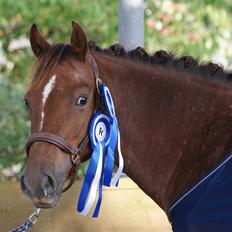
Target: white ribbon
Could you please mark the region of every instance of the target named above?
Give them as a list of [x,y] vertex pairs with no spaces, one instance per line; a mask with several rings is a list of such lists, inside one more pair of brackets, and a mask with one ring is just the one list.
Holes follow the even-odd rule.
[[120,136],[119,129],[118,131],[118,139],[117,146],[119,158],[119,166],[117,171],[114,175],[111,181],[111,185],[116,187],[119,179],[122,173],[123,168],[124,166],[124,162],[121,150]]
[[97,187],[98,187],[101,176],[102,171],[103,151],[101,143],[98,141],[100,147],[100,151],[99,158],[97,166],[96,173],[92,182],[90,190],[88,199],[86,204],[84,208],[80,213],[80,214],[85,215],[87,215],[94,203],[96,197],[97,191]]

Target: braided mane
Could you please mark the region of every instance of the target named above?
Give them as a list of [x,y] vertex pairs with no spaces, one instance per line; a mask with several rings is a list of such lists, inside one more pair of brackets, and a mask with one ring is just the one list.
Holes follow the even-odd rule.
[[138,47],[134,50],[126,51],[122,45],[118,44],[114,44],[106,48],[101,48],[97,45],[95,41],[89,41],[88,43],[89,49],[94,51],[101,52],[108,55],[118,57],[130,59],[135,60],[139,62],[145,63],[153,65],[162,65],[168,68],[171,68],[177,70],[199,75],[205,78],[214,79],[218,79],[224,81],[232,81],[232,73],[227,71],[220,65],[210,62],[200,63],[195,59],[191,56],[183,56],[179,57],[175,55],[164,50],[160,50],[151,55],[147,53],[144,48]]

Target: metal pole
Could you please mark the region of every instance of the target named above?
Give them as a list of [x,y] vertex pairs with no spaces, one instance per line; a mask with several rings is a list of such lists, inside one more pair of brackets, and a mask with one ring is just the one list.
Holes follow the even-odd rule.
[[130,50],[135,48],[139,46],[144,48],[144,1],[142,0],[119,0],[119,43],[124,46],[126,50]]

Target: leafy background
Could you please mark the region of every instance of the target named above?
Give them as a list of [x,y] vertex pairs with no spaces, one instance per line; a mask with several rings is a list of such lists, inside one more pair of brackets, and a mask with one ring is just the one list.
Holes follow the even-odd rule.
[[[30,123],[23,99],[25,89],[30,78],[31,69],[34,59],[29,45],[28,36],[31,24],[36,21],[42,33],[52,42],[58,42],[62,41],[69,42],[71,29],[71,21],[74,20],[80,23],[84,27],[89,39],[97,41],[100,46],[107,46],[117,42],[118,21],[118,2],[115,0],[100,0],[96,1],[84,0],[24,0],[20,1],[10,0],[0,0],[0,178],[17,175],[22,169],[25,159],[24,145],[29,132]],[[179,55],[191,55],[202,60],[213,60],[229,68],[232,63],[232,46],[231,42],[232,32],[231,22],[232,10],[232,4],[231,0],[210,0],[192,1],[182,0],[178,1],[164,0],[144,0],[145,4],[145,48],[151,53],[157,50],[164,49],[175,52]]]

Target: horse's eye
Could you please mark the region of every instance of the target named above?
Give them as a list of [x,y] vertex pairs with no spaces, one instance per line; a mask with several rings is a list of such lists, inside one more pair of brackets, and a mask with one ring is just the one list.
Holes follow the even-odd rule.
[[85,96],[81,96],[77,99],[76,104],[78,106],[83,106],[87,104],[87,97]]
[[29,108],[29,103],[27,99],[25,98],[24,97],[24,102],[27,108],[28,106]]

